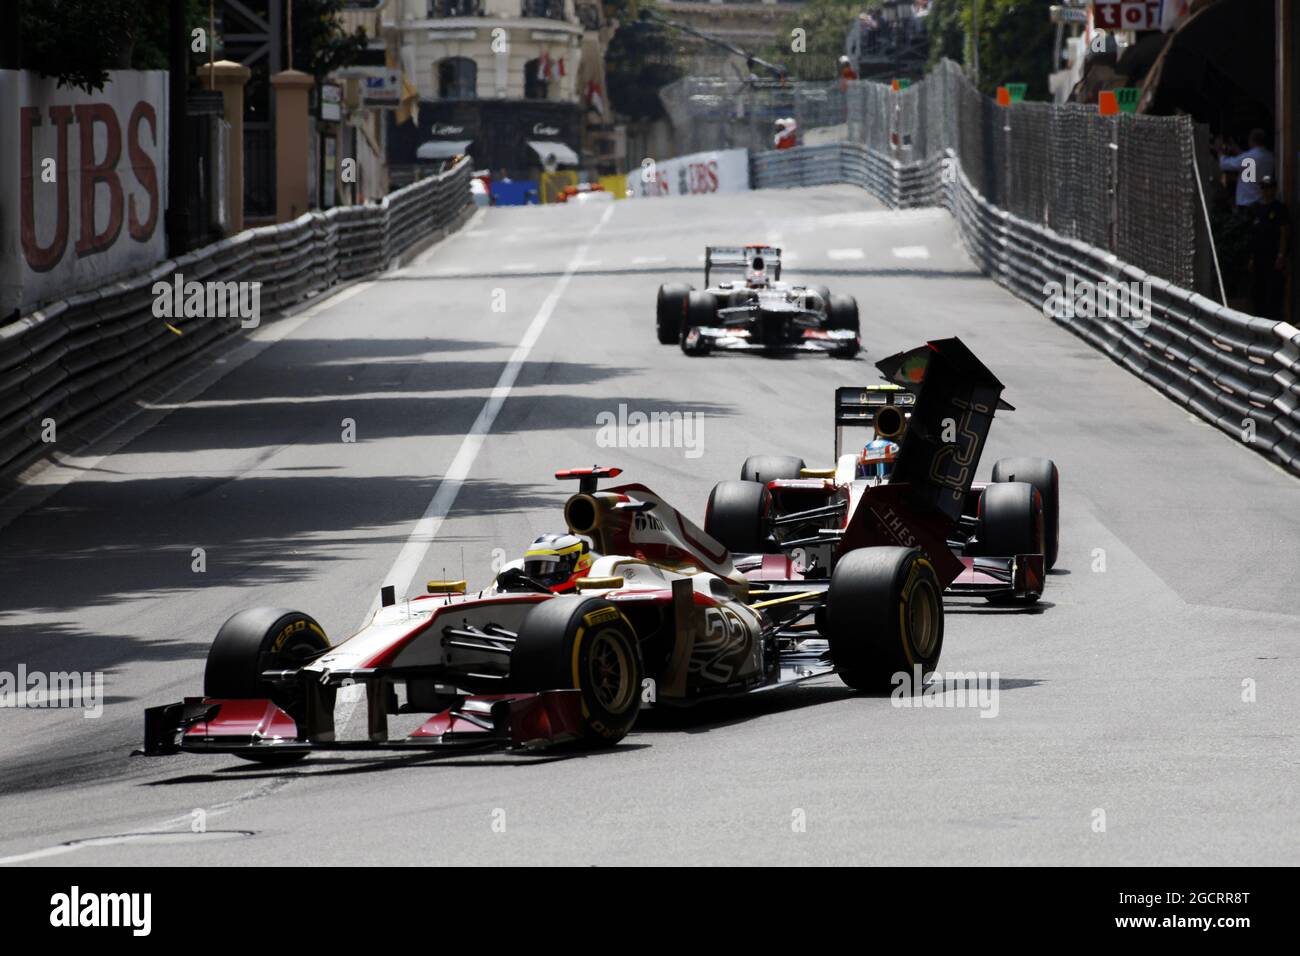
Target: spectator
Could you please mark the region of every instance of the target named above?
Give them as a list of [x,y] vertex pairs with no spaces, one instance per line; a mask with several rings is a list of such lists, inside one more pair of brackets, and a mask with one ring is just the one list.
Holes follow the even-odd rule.
[[849,83],[860,78],[847,55],[843,55],[839,58],[840,88],[842,92],[846,91]]
[[1249,208],[1249,232],[1252,312],[1258,317],[1281,320],[1285,284],[1289,235],[1289,213],[1285,204],[1277,199],[1276,184],[1272,174],[1260,176],[1257,186],[1261,195],[1261,200]]
[[1234,141],[1219,145],[1221,171],[1238,174],[1235,203],[1238,211],[1243,213],[1263,199],[1259,183],[1266,177],[1271,178],[1275,175],[1275,162],[1273,153],[1266,146],[1267,140],[1263,129],[1253,129],[1248,136],[1249,149],[1242,153]]
[[783,118],[776,120],[775,149],[779,150],[791,148],[797,145],[797,124],[793,118]]

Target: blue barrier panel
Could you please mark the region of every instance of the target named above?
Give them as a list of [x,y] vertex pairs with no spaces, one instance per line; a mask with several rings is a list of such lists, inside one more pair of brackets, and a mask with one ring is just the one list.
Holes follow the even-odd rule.
[[536,204],[538,200],[538,183],[534,181],[523,181],[508,180],[504,181],[494,181],[491,186],[491,194],[495,205],[515,205]]

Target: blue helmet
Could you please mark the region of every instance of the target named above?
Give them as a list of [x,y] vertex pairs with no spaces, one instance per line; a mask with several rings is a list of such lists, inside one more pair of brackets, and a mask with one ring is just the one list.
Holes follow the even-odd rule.
[[892,473],[893,467],[901,447],[893,441],[877,438],[867,443],[858,461],[857,478],[888,479]]

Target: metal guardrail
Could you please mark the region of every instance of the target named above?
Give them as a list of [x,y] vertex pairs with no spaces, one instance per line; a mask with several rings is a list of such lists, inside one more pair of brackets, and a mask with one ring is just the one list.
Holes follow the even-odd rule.
[[59,436],[87,414],[240,327],[238,316],[155,317],[153,285],[182,274],[185,281],[261,282],[260,312],[271,315],[339,282],[378,271],[420,241],[455,228],[472,205],[469,191],[470,163],[466,159],[449,171],[416,182],[373,204],[307,213],[292,222],[252,229],[158,265],[154,269],[54,303],[0,327],[0,472],[9,472],[50,447],[42,441],[43,421],[53,419]]
[[[973,187],[954,150],[906,165],[856,143],[841,143],[751,155],[751,185],[756,189],[844,183],[860,186],[892,208],[943,205],[953,214],[969,253],[981,269],[1018,296],[1050,313],[1053,318],[1165,395],[1293,473],[1300,476],[1300,330],[1288,323],[1263,319],[1236,311],[1122,262],[1110,252],[1058,234],[993,205]],[[1131,317],[1084,317],[1062,309],[1046,309],[1050,282],[1065,287],[1071,282],[1135,284],[1150,291],[1149,310]]]

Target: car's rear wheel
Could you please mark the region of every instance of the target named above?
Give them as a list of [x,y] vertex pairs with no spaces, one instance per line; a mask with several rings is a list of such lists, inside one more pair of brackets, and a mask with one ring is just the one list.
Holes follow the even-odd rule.
[[656,308],[656,330],[658,343],[670,345],[679,342],[686,313],[687,299],[692,289],[687,284],[673,283],[659,286]]
[[680,344],[684,353],[693,356],[705,355],[709,351],[708,342],[703,336],[692,337],[692,330],[715,325],[717,320],[717,300],[711,293],[691,291],[687,297],[686,318],[681,331]]
[[898,682],[897,674],[906,674],[915,694],[922,689],[915,683],[918,666],[922,683],[936,668],[943,644],[942,589],[932,565],[917,549],[894,547],[872,547],[853,550],[839,559],[831,576],[824,619],[832,660],[845,684],[859,690],[886,690]]
[[767,522],[770,509],[770,494],[764,484],[753,481],[724,481],[716,484],[708,499],[705,517],[705,532],[733,552],[741,554],[764,553],[769,547]]
[[521,626],[510,659],[508,683],[517,691],[578,690],[582,699],[581,716],[583,741],[592,747],[614,746],[632,728],[641,704],[642,661],[637,637],[625,617],[609,602],[599,598],[565,595],[542,601],[529,611]]
[[[266,670],[297,670],[330,648],[324,629],[310,616],[298,611],[280,608],[253,608],[236,613],[223,624],[209,649],[204,676],[204,695],[210,698],[267,698],[299,722],[303,719],[302,704],[293,685],[272,684],[261,677]],[[246,759],[267,763],[291,762],[305,756],[304,752],[288,753],[269,750],[263,753],[239,753]]]
[[804,459],[792,456],[757,455],[748,457],[742,466],[740,477],[742,481],[768,482],[774,480],[799,478],[805,466]]
[[1059,554],[1059,525],[1060,517],[1059,494],[1059,469],[1052,460],[1043,458],[1019,457],[999,459],[993,467],[992,479],[993,483],[1026,482],[1034,486],[1041,496],[1044,520],[1045,569],[1049,570],[1056,565]]
[[860,350],[860,327],[858,306],[855,297],[844,295],[832,295],[829,300],[827,315],[827,327],[833,330],[851,330],[854,334],[854,338],[843,343],[834,353],[838,357],[850,358],[856,356]]

